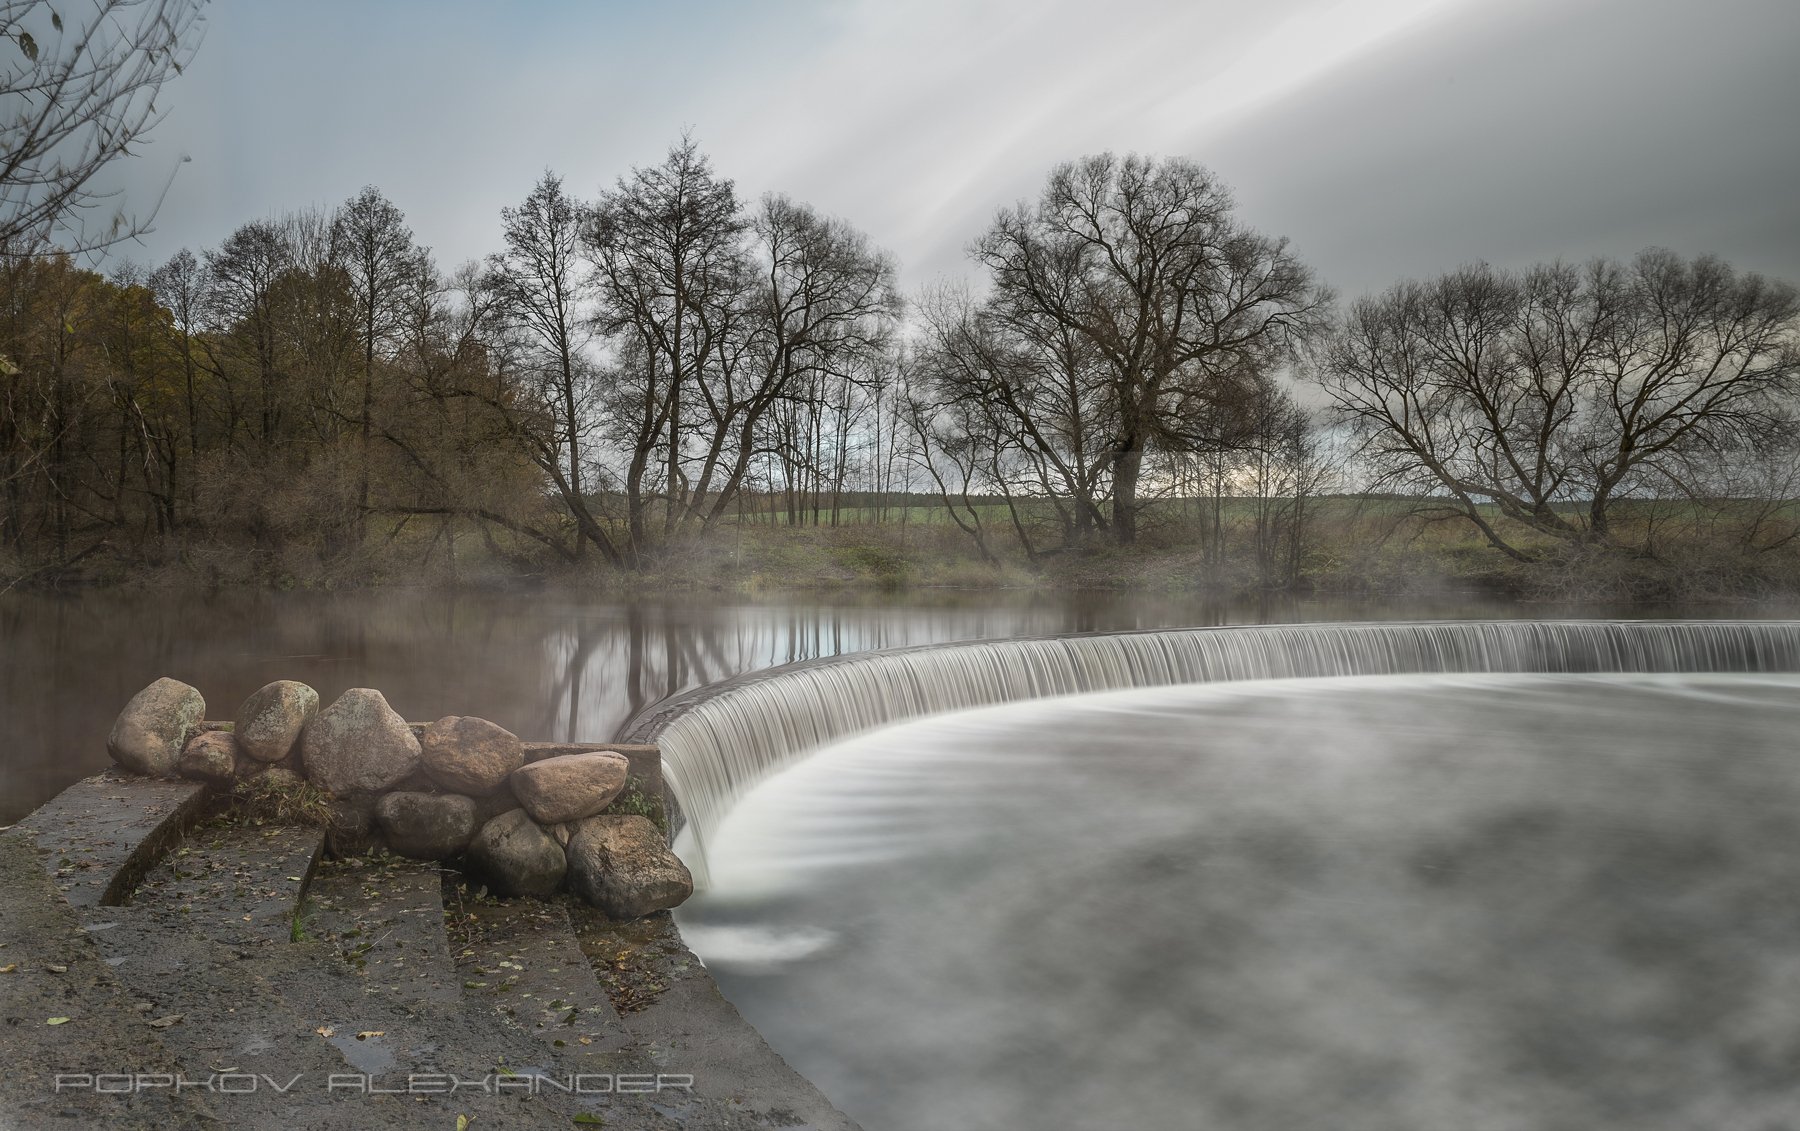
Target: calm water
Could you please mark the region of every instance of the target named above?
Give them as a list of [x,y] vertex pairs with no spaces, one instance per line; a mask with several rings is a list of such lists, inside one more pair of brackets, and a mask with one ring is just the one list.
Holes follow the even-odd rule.
[[[313,684],[328,700],[350,686],[376,686],[408,719],[427,720],[453,713],[487,716],[528,739],[605,741],[640,708],[676,692],[752,669],[843,652],[949,640],[1104,629],[1292,621],[1573,615],[1575,610],[1524,608],[1454,599],[1389,604],[1349,601],[1220,602],[1197,597],[964,591],[736,600],[702,596],[630,600],[574,594],[478,595],[390,591],[346,595],[231,593],[221,595],[109,592],[54,596],[11,593],[0,598],[0,826],[15,820],[71,782],[108,765],[104,744],[113,719],[130,695],[162,674],[199,687],[214,718],[230,717],[244,697],[271,679],[294,678]],[[1666,611],[1600,610],[1615,615],[1666,615]]]
[[728,996],[786,1058],[871,1131],[1118,1128],[1229,1131],[1492,1131],[1794,1127],[1800,1019],[1800,675],[1394,676],[1198,685],[1064,698],[938,716],[841,741],[760,785],[725,819],[711,845],[713,887],[677,915]]

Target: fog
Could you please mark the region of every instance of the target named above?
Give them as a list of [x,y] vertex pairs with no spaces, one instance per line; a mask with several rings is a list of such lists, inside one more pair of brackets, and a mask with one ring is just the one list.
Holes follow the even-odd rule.
[[726,821],[711,848],[714,887],[680,912],[684,932],[734,1002],[784,1056],[871,1131],[933,1126],[1269,1129],[1671,1128],[1773,1125],[1790,1100],[1788,1052],[1800,1029],[1790,990],[1800,934],[1791,743],[1800,714],[1794,675],[1381,676],[1198,686],[1059,699],[948,715],[873,732],[830,747],[753,791]]

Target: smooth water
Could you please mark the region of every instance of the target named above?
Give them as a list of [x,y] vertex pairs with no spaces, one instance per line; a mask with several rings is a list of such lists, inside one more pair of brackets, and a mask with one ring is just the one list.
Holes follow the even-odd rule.
[[876,725],[975,706],[1074,693],[1191,682],[1420,672],[1512,672],[1800,670],[1800,622],[1463,621],[1436,623],[1311,624],[1163,630],[970,643],[846,657],[741,679],[702,692],[695,701],[654,713],[633,736],[661,744],[665,780],[680,803],[682,824],[675,846],[703,887],[708,881],[711,836],[742,796],[769,775],[832,740]]
[[[699,593],[632,599],[568,591],[504,594],[387,590],[356,593],[97,591],[59,595],[0,593],[0,826],[17,819],[73,781],[106,767],[105,741],[114,717],[132,694],[161,675],[173,676],[201,688],[214,718],[230,717],[248,693],[276,678],[304,679],[329,699],[351,686],[375,686],[408,718],[427,721],[451,713],[487,716],[530,740],[607,741],[634,714],[665,696],[755,669],[840,653],[935,642],[1074,631],[1307,620],[1566,615],[1570,612],[1449,598],[1390,604],[1341,600],[1220,601],[1199,596],[979,591],[775,595],[755,600]],[[1611,610],[1607,615],[1674,615],[1674,610]]]
[[1800,1045],[1800,676],[1789,673],[1587,675],[1408,675],[1221,683],[1048,699],[930,717],[840,740],[750,789],[718,824],[710,841],[711,887],[679,912],[682,929],[731,999],[782,1055],[871,1131],[929,1128],[1206,1128],[1210,1131],[1546,1131],[1563,1128],[1754,1129],[1792,1126]]

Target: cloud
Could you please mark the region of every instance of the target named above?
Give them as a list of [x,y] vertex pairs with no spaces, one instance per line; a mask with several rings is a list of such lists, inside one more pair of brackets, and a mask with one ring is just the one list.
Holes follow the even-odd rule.
[[1540,0],[1290,0],[1254,5],[1165,0],[801,0],[751,4],[383,4],[322,0],[312,5],[214,6],[211,33],[194,67],[163,93],[169,114],[147,156],[120,172],[133,195],[155,194],[179,153],[191,153],[140,260],[219,242],[237,223],[290,208],[334,204],[373,182],[406,211],[418,237],[448,265],[496,247],[499,207],[520,199],[547,166],[590,194],[636,165],[651,164],[687,128],[747,197],[780,190],[851,220],[900,257],[908,286],[969,271],[961,250],[999,206],[1034,194],[1054,163],[1104,149],[1195,156],[1235,186],[1246,217],[1285,235],[1328,279],[1353,292],[1469,260],[1633,252],[1648,243],[1722,253],[1748,266],[1800,279],[1800,239],[1788,199],[1800,154],[1783,140],[1800,93],[1800,11],[1787,0],[1724,0],[1701,8],[1675,0],[1608,0],[1575,6]]

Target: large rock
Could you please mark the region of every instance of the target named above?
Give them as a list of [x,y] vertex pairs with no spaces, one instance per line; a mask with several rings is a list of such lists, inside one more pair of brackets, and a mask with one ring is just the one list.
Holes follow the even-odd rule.
[[434,782],[445,789],[474,796],[488,795],[505,787],[509,775],[523,764],[524,753],[522,741],[511,732],[487,720],[470,716],[446,716],[424,728],[421,744],[423,768]]
[[541,824],[550,825],[577,820],[600,813],[623,791],[627,783],[629,763],[623,755],[607,752],[593,752],[559,756],[527,764],[514,771],[510,777],[512,790],[527,811]]
[[525,759],[527,763],[575,753],[609,751],[625,756],[630,765],[630,775],[637,780],[637,786],[647,795],[660,794],[664,789],[659,748],[655,745],[633,744],[556,743],[526,742],[524,746]]
[[463,795],[395,792],[381,796],[376,806],[376,816],[391,851],[416,859],[441,860],[461,853],[476,831],[476,808],[473,800]]
[[567,845],[569,889],[614,919],[627,920],[678,906],[693,893],[691,873],[670,850],[656,826],[647,818],[635,815],[605,815],[583,820]]
[[326,792],[341,796],[356,792],[381,792],[406,779],[419,765],[420,743],[404,720],[390,708],[380,691],[364,688],[348,689],[305,728],[300,744],[305,775]]
[[550,896],[561,886],[567,868],[564,849],[522,809],[513,809],[486,822],[470,841],[465,856],[465,866],[495,894],[501,896]]
[[185,746],[178,762],[180,776],[222,786],[228,785],[235,779],[237,764],[237,742],[232,732],[220,730],[206,730],[195,735]]
[[521,810],[521,804],[509,788],[494,793],[476,797],[478,823],[482,824],[504,813]]
[[235,722],[235,731],[240,749],[249,757],[262,762],[275,763],[287,757],[305,728],[319,713],[319,695],[311,686],[296,681],[279,680],[268,684],[250,695],[239,708]]
[[137,773],[155,776],[168,776],[173,773],[189,737],[204,717],[205,703],[198,689],[164,676],[136,694],[117,718],[108,741],[108,753],[122,766]]
[[379,796],[371,794],[356,794],[347,797],[333,798],[330,804],[330,816],[326,831],[327,848],[333,856],[340,859],[368,854],[383,843],[376,817]]

